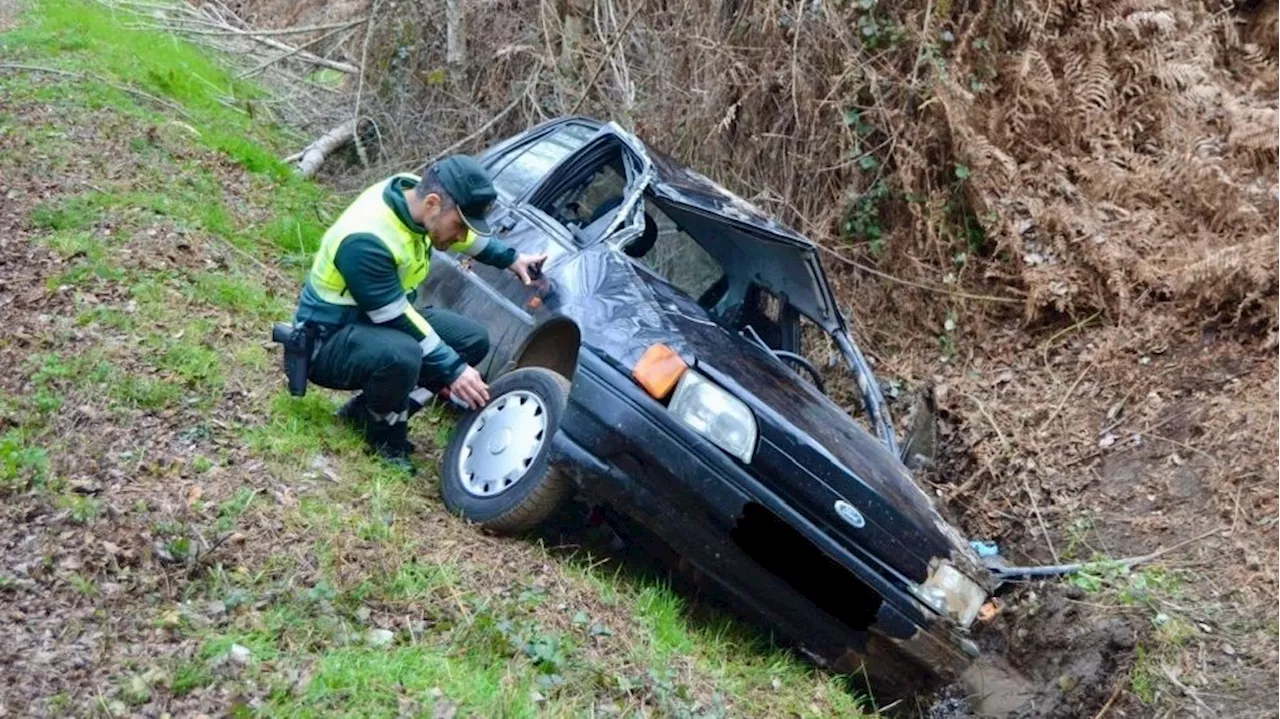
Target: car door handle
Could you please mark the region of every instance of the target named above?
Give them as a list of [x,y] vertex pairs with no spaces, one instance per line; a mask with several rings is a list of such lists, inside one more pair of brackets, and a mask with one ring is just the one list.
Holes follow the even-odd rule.
[[516,218],[508,216],[499,220],[495,224],[495,233],[504,235],[510,231],[516,224]]

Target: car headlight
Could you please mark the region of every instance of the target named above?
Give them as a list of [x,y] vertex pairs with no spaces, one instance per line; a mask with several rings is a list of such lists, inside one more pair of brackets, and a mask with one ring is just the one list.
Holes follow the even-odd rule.
[[986,593],[980,586],[956,569],[949,563],[944,561],[932,572],[924,583],[912,587],[912,593],[922,602],[941,615],[950,617],[962,627],[967,628],[972,624],[986,598]]
[[750,463],[756,444],[758,429],[754,416],[746,404],[693,370],[687,370],[680,379],[669,406],[670,412],[681,421],[745,463]]

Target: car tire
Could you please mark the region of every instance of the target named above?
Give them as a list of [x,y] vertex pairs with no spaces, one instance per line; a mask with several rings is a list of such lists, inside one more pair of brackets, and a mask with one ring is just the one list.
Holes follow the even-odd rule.
[[490,386],[490,401],[483,409],[467,411],[459,419],[441,460],[440,487],[442,500],[449,511],[497,534],[518,534],[532,529],[552,515],[563,503],[572,489],[569,480],[548,464],[552,442],[569,396],[570,382],[559,373],[540,367],[526,367],[504,374]]

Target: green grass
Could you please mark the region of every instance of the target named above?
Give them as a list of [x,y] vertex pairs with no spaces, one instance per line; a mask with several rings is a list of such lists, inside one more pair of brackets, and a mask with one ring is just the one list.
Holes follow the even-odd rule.
[[57,503],[59,507],[68,511],[72,521],[78,524],[85,524],[96,518],[101,510],[101,502],[95,498],[75,493],[67,493],[60,496]]
[[[83,241],[75,238],[82,238],[86,235],[73,232],[87,228],[93,225],[97,218],[96,214],[81,202],[74,202],[52,205],[39,205],[31,214],[31,222],[36,227],[63,233],[51,236],[51,244],[65,257],[77,250],[82,251],[89,246]],[[69,242],[60,238],[73,238]]]
[[145,375],[127,373],[119,376],[110,385],[110,396],[118,402],[128,407],[146,410],[159,410],[175,405],[182,396],[182,388],[170,381]]
[[431,648],[408,646],[390,650],[365,647],[348,647],[329,652],[321,660],[307,692],[297,700],[290,699],[272,708],[285,716],[310,715],[317,713],[356,717],[399,717],[401,696],[413,701],[425,711],[432,712],[437,703],[448,702],[465,707],[471,716],[532,717],[537,715],[529,696],[534,687],[529,677],[511,677],[506,661],[448,657]]
[[49,466],[48,452],[43,448],[32,444],[30,438],[20,429],[12,429],[0,435],[0,490],[21,490],[33,484],[44,482]]
[[280,298],[271,295],[263,286],[260,278],[252,279],[242,276],[229,275],[219,272],[202,272],[197,275],[189,286],[188,297],[195,302],[204,303],[234,313],[256,318],[263,322],[288,316],[291,308]]
[[[53,282],[109,299],[82,303],[58,330],[56,351],[30,356],[20,370],[31,380],[31,393],[6,400],[4,415],[21,423],[0,435],[0,491],[48,485],[43,495],[85,533],[125,517],[180,563],[204,551],[202,541],[241,530],[255,543],[252,553],[224,548],[182,580],[180,605],[152,596],[150,621],[189,640],[199,653],[166,660],[167,677],[137,673],[144,667],[113,665],[111,702],[157,710],[205,688],[225,696],[254,695],[271,716],[396,716],[456,704],[465,716],[582,716],[610,702],[666,716],[723,716],[725,697],[735,697],[735,714],[814,716],[814,701],[831,714],[859,716],[859,700],[840,684],[729,620],[693,620],[683,600],[660,582],[617,576],[557,558],[529,543],[493,540],[458,522],[447,526],[429,472],[413,478],[364,454],[359,437],[333,419],[337,398],[317,389],[298,399],[285,393],[276,350],[263,347],[268,322],[289,316],[297,287],[278,287],[259,262],[299,279],[342,199],[319,185],[296,178],[277,160],[304,140],[263,119],[261,90],[241,82],[199,48],[154,32],[126,29],[98,2],[35,0],[17,30],[0,36],[0,54],[19,62],[87,73],[85,80],[5,74],[6,103],[35,103],[53,110],[47,125],[3,122],[52,156],[42,168],[72,172],[79,153],[117,151],[137,169],[97,179],[86,192],[44,200],[29,215],[40,241],[67,263]],[[164,467],[138,442],[120,454],[122,462],[172,473],[172,494],[111,502],[58,489],[53,460],[75,442],[52,434],[50,419],[88,398],[128,417],[133,410],[156,413],[193,442],[207,442],[217,424],[218,445],[195,446]],[[243,482],[189,508],[180,504],[189,481],[210,486],[228,476]],[[71,128],[92,130],[97,122],[121,133],[110,151],[81,146]],[[176,233],[191,247],[192,262],[178,252],[153,265],[138,256]],[[449,432],[448,419],[433,413],[423,417],[418,442],[436,450]],[[248,648],[252,657],[238,679],[218,664],[234,644]],[[101,601],[94,580],[74,574],[67,581],[84,602]],[[189,607],[222,602],[225,622],[196,621]],[[182,106],[181,115],[111,85],[136,88]],[[395,630],[390,646],[372,646],[367,640],[370,627]],[[592,605],[561,607],[560,584]],[[254,464],[268,468],[270,492],[246,469]],[[0,172],[25,163],[0,148]],[[339,481],[319,476],[316,459],[332,464]],[[82,346],[64,344],[77,331],[89,337]],[[285,506],[276,491],[292,490],[296,503]],[[493,553],[461,551],[471,545],[493,548]],[[239,388],[250,398],[227,404]],[[255,110],[256,120],[229,106]],[[177,513],[152,513],[177,503]],[[227,172],[227,160],[246,172]]]
[[254,490],[243,487],[238,490],[233,498],[225,502],[219,507],[217,527],[219,531],[229,531],[236,526],[236,522],[247,510],[252,503],[256,494]]
[[[200,140],[253,172],[267,173],[279,181],[289,180],[289,171],[266,146],[268,138],[285,130],[278,124],[251,120],[243,109],[254,105],[263,95],[255,86],[235,80],[233,75],[199,49],[187,43],[157,37],[153,31],[127,29],[106,7],[92,2],[39,2],[36,11],[26,15],[24,24],[5,38],[5,45],[19,49],[19,58],[57,59],[57,67],[90,72],[97,76],[125,79],[143,91],[172,100],[182,106],[200,134]],[[84,99],[90,108],[107,107],[127,110],[136,107],[133,97],[92,79],[84,84],[96,91]],[[159,117],[155,109],[148,108],[147,118]]]
[[171,689],[175,696],[182,697],[187,695],[196,690],[213,684],[215,680],[211,672],[203,662],[184,662],[174,671],[171,684]]

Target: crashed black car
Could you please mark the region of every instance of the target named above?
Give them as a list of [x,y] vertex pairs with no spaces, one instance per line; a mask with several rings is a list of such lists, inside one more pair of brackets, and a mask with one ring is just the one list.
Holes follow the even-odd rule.
[[[504,271],[442,255],[418,295],[420,304],[449,307],[488,326],[493,348],[482,367],[494,397],[484,409],[462,413],[441,462],[441,494],[450,510],[498,532],[523,532],[544,521],[572,496],[603,507],[662,541],[748,616],[769,624],[821,665],[868,677],[883,697],[952,678],[979,653],[968,631],[992,590],[990,575],[963,536],[946,523],[911,476],[885,411],[880,388],[853,340],[811,242],[705,177],[677,163],[612,123],[570,116],[544,123],[490,147],[480,156],[501,195],[492,222],[503,239],[523,253],[548,253],[541,278],[531,289]],[[857,381],[872,433],[823,394],[821,373],[800,354],[802,316],[832,339]]]

